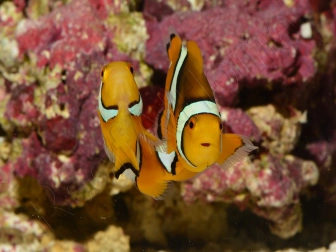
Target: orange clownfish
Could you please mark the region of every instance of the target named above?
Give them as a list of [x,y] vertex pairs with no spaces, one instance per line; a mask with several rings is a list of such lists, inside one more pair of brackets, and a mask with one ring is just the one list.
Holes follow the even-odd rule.
[[181,163],[176,160],[176,156],[174,153],[168,154],[160,149],[160,148],[148,143],[145,138],[139,136],[140,158],[140,168],[138,176],[137,176],[129,170],[124,171],[124,175],[133,181],[140,192],[144,194],[148,195],[156,199],[162,199],[165,193],[169,189],[169,185],[174,181],[183,181],[191,178],[198,174],[197,172],[193,172],[184,168]]
[[246,136],[231,134],[223,134],[221,119],[213,93],[208,81],[203,71],[203,61],[200,49],[194,40],[183,43],[180,37],[170,34],[170,41],[167,45],[167,51],[170,62],[170,66],[167,75],[165,87],[166,94],[164,99],[165,109],[159,118],[158,137],[167,141],[167,153],[174,153],[185,168],[193,172],[201,172],[214,163],[219,163],[222,168],[227,168],[235,163],[243,160],[252,150],[257,149]]
[[107,155],[111,161],[115,163],[115,174],[116,178],[125,171],[132,172],[137,176],[139,175],[140,149],[138,138],[141,133],[149,144],[159,145],[161,141],[144,129],[141,121],[141,117],[143,105],[141,97],[133,75],[133,69],[130,63],[122,62],[113,62],[104,66],[101,73],[101,82],[98,100],[98,112],[102,134],[104,141],[104,148]]

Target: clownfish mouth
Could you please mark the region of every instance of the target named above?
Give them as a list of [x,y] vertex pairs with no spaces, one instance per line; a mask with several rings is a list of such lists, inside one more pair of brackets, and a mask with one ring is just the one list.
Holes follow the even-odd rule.
[[205,147],[209,147],[210,145],[210,143],[201,143],[201,145]]

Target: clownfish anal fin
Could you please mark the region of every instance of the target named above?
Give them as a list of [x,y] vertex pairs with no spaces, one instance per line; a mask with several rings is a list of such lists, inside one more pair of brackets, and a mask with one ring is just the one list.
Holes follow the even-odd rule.
[[155,179],[147,178],[144,176],[140,176],[136,178],[136,183],[138,190],[144,194],[145,194],[150,196],[157,200],[161,200],[166,196],[169,191],[169,189],[173,186],[174,182],[169,180],[159,180]]
[[173,186],[174,186],[174,181],[164,181],[165,185],[164,186],[165,188],[159,196],[154,196],[153,198],[156,200],[162,200],[166,197],[171,194]]
[[217,162],[220,166],[222,169],[226,169],[234,165],[239,162],[243,161],[248,155],[252,150],[258,149],[258,147],[254,146],[247,136],[232,134],[222,134],[222,151],[220,156]]

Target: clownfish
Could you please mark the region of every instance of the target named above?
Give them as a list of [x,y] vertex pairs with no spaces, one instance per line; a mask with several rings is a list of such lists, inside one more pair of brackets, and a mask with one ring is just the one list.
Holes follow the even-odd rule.
[[156,137],[144,129],[141,121],[141,117],[143,106],[143,102],[133,76],[133,68],[130,63],[124,62],[113,62],[104,66],[101,72],[101,83],[99,91],[98,104],[98,114],[100,121],[100,125],[103,137],[105,151],[110,161],[115,163],[115,177],[118,178],[120,174],[127,170],[127,173],[134,173],[137,177],[139,174],[139,164],[141,158],[139,140],[139,135],[146,139],[147,144],[152,144],[156,146],[160,149],[160,145],[161,141]]
[[165,194],[173,181],[182,181],[187,180],[197,175],[199,173],[185,169],[181,163],[176,159],[174,153],[169,154],[161,150],[160,148],[148,143],[145,138],[139,136],[140,156],[140,166],[139,173],[136,177],[135,174],[128,170],[124,171],[124,175],[128,178],[133,181],[140,192],[144,194],[152,197],[156,199],[162,199]]
[[172,152],[185,168],[193,172],[201,172],[214,163],[218,163],[222,168],[226,168],[242,160],[252,151],[257,149],[246,136],[222,133],[222,122],[212,90],[206,77],[203,70],[203,61],[201,52],[196,42],[190,41],[183,43],[180,37],[170,34],[170,41],[167,45],[167,52],[170,62],[165,85],[164,110],[159,116],[158,137],[163,140],[167,141],[167,151],[170,155]]

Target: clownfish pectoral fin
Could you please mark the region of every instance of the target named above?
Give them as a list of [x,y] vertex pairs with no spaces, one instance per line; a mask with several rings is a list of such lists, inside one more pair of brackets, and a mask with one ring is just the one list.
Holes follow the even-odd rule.
[[230,167],[239,162],[243,161],[250,152],[256,149],[258,149],[258,147],[254,146],[247,136],[232,134],[222,134],[222,151],[220,156],[217,162],[219,164],[222,169],[226,169]]

